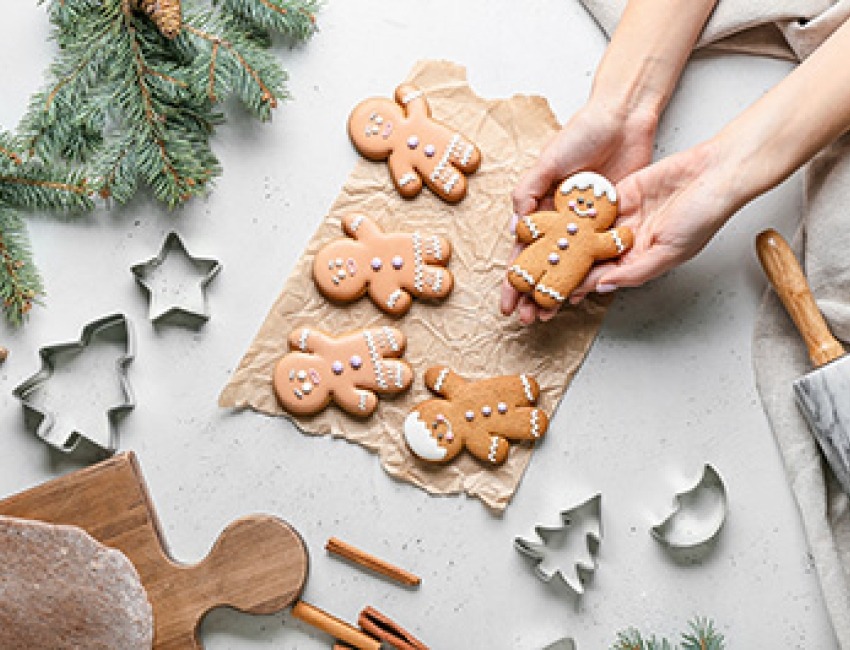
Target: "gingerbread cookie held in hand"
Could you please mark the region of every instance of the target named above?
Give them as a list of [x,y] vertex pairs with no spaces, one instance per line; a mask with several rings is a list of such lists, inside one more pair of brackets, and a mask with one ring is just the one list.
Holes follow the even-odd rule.
[[430,108],[421,90],[411,84],[403,84],[396,89],[394,101],[386,98],[372,98],[362,101],[351,113],[348,124],[349,135],[354,145],[363,156],[372,161],[387,160],[392,179],[399,193],[406,198],[416,197],[422,189],[423,183],[444,200],[454,203],[460,201],[467,192],[467,175],[474,173],[480,165],[481,155],[479,149],[460,134],[431,118]]
[[564,180],[556,190],[554,199],[556,211],[538,212],[520,218],[516,228],[516,237],[519,243],[528,245],[516,258],[508,271],[508,280],[520,293],[529,293],[538,305],[547,309],[558,308],[582,282],[596,261],[615,258],[630,249],[634,239],[632,231],[628,227],[611,228],[618,214],[618,200],[615,188],[605,177],[592,172],[581,172]]
[[390,394],[403,392],[412,384],[413,374],[408,364],[400,359],[406,344],[406,338],[401,331],[390,326],[360,330],[336,337],[314,329],[300,328],[291,333],[288,340],[290,351],[277,362],[273,374],[273,387],[278,400],[284,409],[295,415],[312,415],[322,410],[333,401],[349,414],[363,417],[373,414],[379,400],[376,393]]
[[444,463],[453,459],[466,447],[476,458],[490,465],[501,465],[507,458],[510,446],[508,440],[536,440],[544,435],[548,427],[548,418],[544,411],[533,406],[539,397],[539,386],[534,379],[526,375],[503,376],[476,381],[468,381],[445,367],[432,367],[425,374],[425,385],[441,398],[422,402],[411,411],[404,423],[404,437],[409,448],[418,457],[428,462]]
[[434,300],[446,297],[453,289],[453,276],[445,267],[451,255],[451,246],[447,239],[434,234],[410,233],[384,233],[376,223],[363,214],[349,214],[342,218],[343,231],[351,238],[333,241],[319,250],[314,259],[313,276],[319,290],[328,299],[343,302],[355,301],[367,293],[376,305],[385,312],[394,316],[403,316],[411,307],[413,297]]

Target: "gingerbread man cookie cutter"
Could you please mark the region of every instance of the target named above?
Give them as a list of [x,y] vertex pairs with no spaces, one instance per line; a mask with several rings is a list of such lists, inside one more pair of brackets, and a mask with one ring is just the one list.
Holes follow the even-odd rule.
[[342,227],[348,238],[331,241],[316,253],[313,265],[313,278],[320,292],[329,299],[340,302],[352,302],[367,294],[382,311],[394,316],[401,316],[409,311],[414,297],[429,300],[438,300],[446,297],[452,290],[454,282],[451,272],[446,269],[452,250],[448,240],[436,234],[415,232],[409,233],[384,233],[374,220],[360,213],[343,216]]
[[387,161],[394,185],[404,198],[413,198],[419,194],[424,184],[445,201],[454,203],[463,199],[467,192],[467,175],[474,173],[481,164],[481,152],[477,147],[459,133],[432,118],[430,107],[422,90],[410,84],[402,84],[396,89],[394,100],[378,97],[363,100],[352,112],[348,122],[348,130],[352,143],[365,158],[375,161]]
[[508,282],[520,292],[529,294],[539,306],[549,309],[559,307],[582,282],[596,261],[615,258],[631,248],[634,239],[632,231],[628,227],[611,228],[618,214],[618,197],[613,184],[601,175],[591,172],[581,172],[564,180],[555,192],[555,211],[537,212],[520,218],[516,227],[516,238],[519,243],[527,245],[520,253],[508,270]]
[[446,367],[438,366],[426,370],[425,384],[438,398],[425,401],[415,406],[404,421],[404,437],[411,452],[420,459],[436,463],[448,463],[466,448],[474,456],[489,465],[500,465],[507,459],[510,447],[509,441],[535,441],[542,437],[548,428],[548,417],[543,410],[535,406],[540,390],[536,381],[528,375],[503,376],[474,381],[467,380]]
[[406,345],[406,337],[400,330],[386,326],[355,331],[336,337],[317,329],[302,327],[291,333],[288,340],[290,351],[277,362],[273,372],[273,387],[281,407],[295,415],[311,415],[319,412],[333,402],[349,414],[362,417],[370,416],[378,406],[378,394],[396,394],[409,389],[413,379],[413,373],[409,365],[401,359]]
[[[87,459],[101,459],[115,454],[118,444],[117,426],[120,420],[135,407],[135,400],[126,369],[135,356],[135,339],[131,324],[123,314],[113,314],[86,324],[78,341],[43,347],[38,351],[42,364],[38,371],[15,388],[12,392],[21,402],[28,419],[34,422],[35,435],[51,447],[65,454]],[[91,419],[91,409],[87,408],[86,401],[102,399],[96,410],[105,410],[107,427],[104,435],[101,418]],[[96,376],[102,377],[103,365],[111,365],[108,375],[117,377],[117,383],[112,378],[105,390],[103,383],[89,384]],[[109,355],[107,364],[102,363],[102,355]],[[108,391],[114,394],[112,398],[102,396]],[[116,400],[105,406],[102,401]],[[56,377],[62,373],[62,382]],[[59,385],[51,385],[51,380]]]
[[[534,561],[534,572],[541,581],[548,583],[554,582],[565,586],[577,596],[583,595],[585,582],[595,571],[597,567],[596,557],[602,538],[601,505],[601,494],[597,493],[585,501],[559,513],[560,524],[555,526],[536,525],[534,530],[540,541],[530,541],[521,537],[515,538],[514,545],[517,551]],[[570,556],[565,560],[565,555]]]

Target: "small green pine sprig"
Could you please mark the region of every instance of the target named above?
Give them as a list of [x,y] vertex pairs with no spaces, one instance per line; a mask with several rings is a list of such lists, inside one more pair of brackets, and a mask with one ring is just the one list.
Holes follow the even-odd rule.
[[689,623],[689,631],[681,635],[680,645],[676,646],[664,638],[658,639],[655,635],[645,638],[636,628],[630,628],[617,634],[617,640],[610,650],[725,650],[725,644],[723,636],[715,630],[713,622],[704,618],[698,617]]

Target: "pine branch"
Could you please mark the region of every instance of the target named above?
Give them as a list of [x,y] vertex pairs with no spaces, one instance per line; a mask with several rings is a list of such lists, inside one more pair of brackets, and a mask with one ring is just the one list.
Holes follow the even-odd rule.
[[[681,634],[681,650],[724,650],[725,644],[723,636],[715,630],[712,622],[706,618],[697,617],[689,623],[690,632]],[[654,635],[646,639],[636,628],[631,628],[618,633],[616,641],[610,650],[674,650],[675,646],[665,638],[659,639]]]
[[40,278],[33,263],[23,220],[17,212],[0,204],[0,300],[2,300],[3,312],[8,322],[14,325],[19,325],[43,291]]

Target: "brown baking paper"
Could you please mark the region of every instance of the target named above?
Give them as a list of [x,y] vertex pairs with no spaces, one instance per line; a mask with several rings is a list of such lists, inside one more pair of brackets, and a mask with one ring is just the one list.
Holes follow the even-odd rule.
[[[540,405],[551,415],[592,343],[604,315],[604,303],[586,299],[579,308],[564,308],[552,321],[527,327],[499,312],[500,287],[514,243],[508,229],[512,213],[511,192],[523,170],[529,167],[559,126],[547,102],[541,97],[517,96],[504,100],[484,100],[470,89],[463,67],[441,61],[424,61],[417,64],[407,80],[423,89],[435,119],[462,133],[481,148],[483,159],[480,169],[469,178],[468,196],[456,206],[444,203],[426,188],[414,200],[405,200],[395,191],[386,164],[360,160],[285,284],[261,328],[218,401],[222,407],[251,408],[268,415],[287,415],[304,433],[342,437],[377,453],[385,470],[394,477],[417,485],[434,494],[469,493],[498,513],[505,509],[534,453],[547,453],[547,437],[532,446],[514,445],[507,462],[499,468],[489,468],[465,453],[446,466],[425,465],[408,452],[402,434],[402,421],[413,405],[432,396],[422,382],[425,370],[432,365],[447,365],[470,380],[520,372],[534,375],[542,387]],[[394,398],[381,397],[377,412],[363,421],[332,406],[314,417],[294,417],[284,412],[275,398],[271,380],[275,363],[287,350],[287,335],[298,326],[311,326],[334,334],[390,323],[402,329],[409,339],[405,358],[413,368],[416,380],[408,394]],[[370,215],[386,232],[421,230],[446,235],[454,249],[449,268],[456,278],[454,293],[440,303],[415,302],[406,316],[397,320],[382,314],[367,297],[348,305],[332,305],[319,294],[310,275],[313,256],[322,245],[344,236],[340,224],[341,216],[354,210]],[[562,429],[549,431],[548,437],[570,434]],[[391,98],[395,87],[388,87],[386,95]]]

